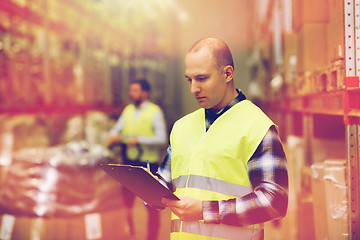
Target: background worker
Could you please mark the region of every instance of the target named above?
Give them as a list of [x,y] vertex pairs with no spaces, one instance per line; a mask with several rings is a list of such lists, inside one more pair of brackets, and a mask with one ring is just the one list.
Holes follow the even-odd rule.
[[189,84],[190,90],[198,102],[201,108],[175,122],[170,135],[170,143],[167,156],[158,171],[158,177],[170,187],[181,200],[177,201],[166,199],[161,200],[172,210],[171,239],[208,239],[212,237],[219,239],[264,239],[264,232],[262,223],[285,216],[287,210],[288,196],[288,177],[286,165],[286,159],[276,126],[262,111],[248,100],[241,91],[235,88],[233,80],[234,66],[231,53],[227,45],[223,41],[209,37],[196,42],[190,49],[185,58],[185,76]]
[[[110,131],[109,136],[109,145],[120,141],[123,146],[123,163],[135,166],[141,166],[146,167],[147,159],[150,163],[150,169],[154,174],[158,168],[160,146],[166,143],[167,139],[166,126],[161,108],[148,100],[150,91],[150,85],[146,79],[139,79],[131,82],[129,88],[129,97],[132,103],[126,106],[118,120]],[[148,216],[148,234],[147,239],[152,240],[157,239],[159,230],[160,220],[159,210],[147,206]],[[128,210],[128,218],[130,229],[130,234],[135,236],[135,231],[132,218],[132,210],[135,198],[134,194],[124,187],[123,190],[125,204]]]

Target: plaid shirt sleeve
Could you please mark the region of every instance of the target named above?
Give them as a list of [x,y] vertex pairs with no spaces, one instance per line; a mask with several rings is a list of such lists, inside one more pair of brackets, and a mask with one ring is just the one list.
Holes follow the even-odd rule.
[[221,223],[240,226],[250,225],[264,222],[285,216],[287,210],[288,196],[288,177],[286,163],[286,159],[281,142],[275,127],[271,127],[270,129],[247,164],[249,178],[254,190],[253,192],[241,198],[218,201],[203,201],[203,213],[204,221],[208,223]]

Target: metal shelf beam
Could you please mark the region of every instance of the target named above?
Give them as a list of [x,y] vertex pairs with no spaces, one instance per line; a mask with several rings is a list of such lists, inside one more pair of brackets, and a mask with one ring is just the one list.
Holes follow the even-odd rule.
[[349,209],[348,211],[349,215],[348,220],[349,218],[349,239],[355,240],[356,239],[360,239],[360,230],[359,232],[360,226],[359,218],[360,206],[359,185],[360,181],[359,174],[360,176],[359,168],[360,170],[359,161],[359,138],[360,136],[359,125],[347,125],[347,135],[348,157],[348,164],[347,168],[348,176],[348,203]]
[[295,97],[292,97],[279,100],[278,102],[274,101],[269,107],[274,110],[278,111],[293,112],[300,112],[304,114],[320,114],[329,115],[344,116],[344,122],[346,125],[353,124],[360,124],[360,88],[345,88],[339,90]]
[[[349,228],[348,226],[349,239],[360,239],[360,225],[358,217],[360,213],[359,181],[360,177],[359,135],[359,118],[360,114],[359,107],[360,93],[359,89],[352,91],[345,90],[344,99],[344,103],[345,111],[344,120],[347,125],[347,149],[348,147],[347,166],[348,174],[347,179],[349,191],[348,192],[348,218]],[[345,68],[346,78],[358,77],[360,72],[360,9],[360,0],[344,0],[344,18],[345,40]],[[359,82],[357,82],[357,87],[359,87]]]

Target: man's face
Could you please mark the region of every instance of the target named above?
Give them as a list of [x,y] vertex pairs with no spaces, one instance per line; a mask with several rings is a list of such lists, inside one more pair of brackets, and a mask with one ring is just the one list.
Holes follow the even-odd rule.
[[200,106],[204,108],[209,109],[219,110],[226,106],[224,100],[226,93],[226,75],[223,71],[219,71],[216,66],[216,63],[212,56],[210,52],[207,48],[203,48],[196,52],[191,52],[186,55],[185,62],[185,76],[188,80],[191,92],[196,98]]
[[136,105],[137,105],[141,104],[145,99],[146,101],[147,92],[142,90],[141,85],[137,83],[132,83],[134,84],[130,84],[129,91],[129,97],[132,102]]

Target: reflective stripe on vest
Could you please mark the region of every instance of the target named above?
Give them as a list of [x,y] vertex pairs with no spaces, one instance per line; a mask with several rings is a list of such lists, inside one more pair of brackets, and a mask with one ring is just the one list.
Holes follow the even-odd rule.
[[[225,239],[250,239],[254,240],[263,238],[263,230],[261,229],[245,228],[247,227],[230,226],[222,224],[210,224],[199,221],[191,222],[184,222],[182,223],[180,219],[176,219],[171,221],[171,233],[183,232],[202,235],[205,236],[220,238]],[[196,239],[196,237],[193,238]]]
[[213,178],[203,176],[193,175],[187,176],[183,175],[173,180],[174,191],[177,188],[185,188],[187,183],[187,187],[201,189],[219,193],[239,198],[252,191],[252,187],[239,185],[220,180]]

